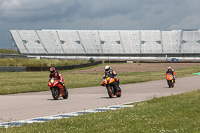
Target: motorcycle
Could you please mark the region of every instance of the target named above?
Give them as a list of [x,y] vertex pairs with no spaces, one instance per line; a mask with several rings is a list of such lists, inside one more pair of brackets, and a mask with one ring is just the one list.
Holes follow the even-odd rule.
[[173,75],[170,73],[168,73],[166,77],[166,78],[169,88],[173,88],[174,86],[174,82]]
[[122,93],[121,92],[121,88],[118,87],[117,83],[113,77],[109,75],[107,75],[109,76],[104,79],[103,80],[104,86],[106,86],[107,91],[110,98],[113,98],[116,94],[117,97],[121,97]]
[[52,95],[54,99],[54,100],[58,100],[59,97],[63,97],[63,99],[67,99],[68,97],[68,90],[66,90],[68,89],[64,90],[64,84],[62,85],[60,84],[58,79],[51,78],[48,83],[48,85],[50,88]]

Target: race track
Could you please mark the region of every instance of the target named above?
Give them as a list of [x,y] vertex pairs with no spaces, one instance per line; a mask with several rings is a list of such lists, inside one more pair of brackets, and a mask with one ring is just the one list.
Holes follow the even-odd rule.
[[121,85],[123,90],[122,91],[122,98],[114,98],[110,99],[105,88],[100,86],[96,87],[69,89],[69,98],[66,100],[53,100],[50,91],[31,93],[4,95],[0,96],[0,123],[4,122],[21,120],[26,119],[45,116],[71,112],[78,111],[86,109],[91,109],[95,108],[124,103],[150,99],[154,97],[166,96],[168,95],[181,93],[195,90],[200,89],[200,76],[195,76],[191,77],[188,77],[177,79],[176,80],[175,88],[168,88],[165,80],[154,81],[150,82],[146,82],[133,84]]

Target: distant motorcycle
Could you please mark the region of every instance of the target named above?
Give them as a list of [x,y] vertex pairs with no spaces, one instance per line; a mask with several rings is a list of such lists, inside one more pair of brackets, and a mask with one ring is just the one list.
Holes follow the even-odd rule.
[[167,83],[169,87],[169,88],[173,88],[174,86],[174,82],[173,75],[170,73],[168,73],[166,77]]
[[112,98],[116,95],[117,97],[121,97],[122,93],[121,92],[121,88],[118,87],[117,83],[114,78],[110,75],[108,75],[104,80],[103,78],[103,82],[106,87],[109,97]]
[[64,89],[64,87],[60,84],[58,79],[51,78],[48,83],[48,87],[49,86],[52,93],[52,95],[54,99],[54,100],[58,100],[59,97],[63,97],[65,99],[69,98],[68,97],[68,92],[67,88],[65,92]]

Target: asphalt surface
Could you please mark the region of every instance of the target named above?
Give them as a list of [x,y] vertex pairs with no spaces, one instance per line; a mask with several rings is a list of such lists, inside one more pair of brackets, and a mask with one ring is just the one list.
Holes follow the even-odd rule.
[[59,114],[71,112],[80,111],[86,109],[90,109],[107,106],[111,105],[115,105],[123,103],[132,102],[142,100],[147,100],[156,97],[164,96],[173,95],[185,92],[193,91],[199,89],[200,89],[200,76],[194,76],[192,77],[188,77],[176,79],[176,83],[174,88],[168,88],[166,80],[162,80],[149,82],[138,83],[132,84],[122,85],[122,97],[118,98],[109,98],[105,87],[100,86],[96,87],[79,88],[73,89],[69,89],[69,95],[68,99],[53,100],[52,96],[50,91],[18,94],[4,95],[0,96],[0,123],[5,122],[13,121],[46,116]]

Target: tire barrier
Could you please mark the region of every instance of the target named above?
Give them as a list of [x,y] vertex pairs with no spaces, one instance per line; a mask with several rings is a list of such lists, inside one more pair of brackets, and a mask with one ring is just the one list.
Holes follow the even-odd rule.
[[29,58],[25,55],[21,54],[1,54],[0,52],[0,58]]
[[[49,71],[50,67],[23,67],[7,66],[0,66],[0,72],[18,72],[33,71]],[[56,67],[56,70],[69,70],[73,69],[86,67],[91,66],[97,65],[102,63],[102,61],[97,61],[93,63],[78,64],[76,65],[62,66]]]
[[22,67],[8,66],[0,66],[0,72],[25,72],[26,71],[26,67]]
[[[58,70],[69,70],[79,68],[84,68],[85,67],[97,65],[102,63],[102,61],[97,61],[93,63],[87,63],[74,65],[64,66],[55,67],[57,71]],[[50,67],[26,67],[26,71],[49,71]]]

